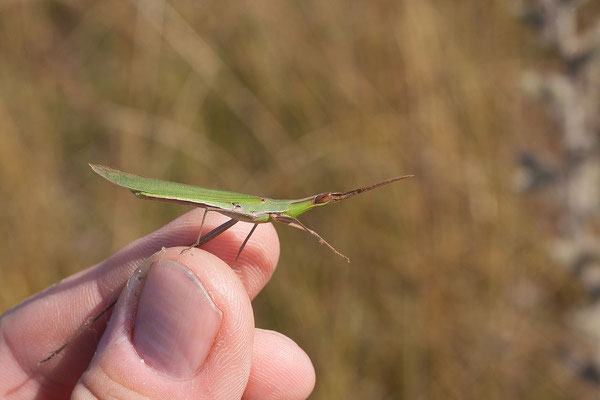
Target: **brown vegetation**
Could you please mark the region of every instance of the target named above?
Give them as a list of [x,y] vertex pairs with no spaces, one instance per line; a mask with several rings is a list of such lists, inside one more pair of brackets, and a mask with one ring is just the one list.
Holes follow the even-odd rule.
[[0,206],[3,261],[0,265],[0,304],[2,311],[58,280],[103,259],[128,242],[155,229],[186,210],[180,206],[140,201],[96,177],[86,163],[97,162],[154,177],[281,198],[298,197],[327,190],[345,190],[396,175],[412,173],[418,177],[306,215],[303,220],[353,260],[349,265],[299,231],[279,228],[282,250],[278,272],[254,304],[258,327],[280,330],[297,341],[309,354],[318,370],[314,399],[583,398],[588,389],[561,360],[562,349],[580,342],[565,322],[565,315],[578,301],[580,289],[567,272],[552,265],[543,246],[552,233],[548,210],[514,192],[515,152],[521,145],[544,139],[552,124],[534,102],[523,95],[518,86],[522,71],[539,60],[529,34],[512,13],[508,1],[303,1],[299,2],[145,1],[1,1],[0,5]]

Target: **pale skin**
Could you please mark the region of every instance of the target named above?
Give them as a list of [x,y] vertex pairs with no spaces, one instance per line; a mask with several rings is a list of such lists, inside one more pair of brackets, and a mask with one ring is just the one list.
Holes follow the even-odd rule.
[[[0,398],[15,399],[113,398],[130,399],[144,398],[251,399],[302,399],[308,397],[315,383],[314,370],[309,358],[292,340],[278,333],[255,328],[251,302],[270,279],[279,258],[279,241],[271,224],[259,224],[233,269],[233,260],[253,225],[241,222],[200,248],[182,252],[196,238],[205,211],[196,209],[155,232],[132,243],[104,261],[53,286],[9,310],[0,319]],[[152,319],[149,328],[145,310],[172,312],[174,304],[160,300],[165,290],[171,298],[178,298],[181,291],[169,291],[173,285],[187,285],[191,280],[198,281],[204,292],[192,290],[182,305],[190,303],[197,312],[186,314],[179,334],[192,328],[195,340],[185,351],[198,356],[196,362],[181,364],[178,359],[166,363],[152,352],[156,346],[147,347],[144,331],[165,325]],[[40,356],[64,343],[86,320],[95,315],[117,294],[121,293],[108,326],[104,317],[49,362],[39,366]],[[216,213],[209,213],[204,222],[204,234],[228,219]],[[140,265],[147,275],[138,273],[123,290],[125,282]],[[206,326],[213,326],[214,338],[202,330]]]

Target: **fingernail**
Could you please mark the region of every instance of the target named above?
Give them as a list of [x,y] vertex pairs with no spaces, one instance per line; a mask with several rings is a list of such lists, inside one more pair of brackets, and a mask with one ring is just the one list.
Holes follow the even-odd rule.
[[222,313],[214,304],[200,281],[189,269],[174,261],[160,260],[150,267],[139,301],[134,326],[133,340],[134,346],[144,362],[156,370],[173,377],[182,378],[192,376],[204,362],[211,348],[222,319]]

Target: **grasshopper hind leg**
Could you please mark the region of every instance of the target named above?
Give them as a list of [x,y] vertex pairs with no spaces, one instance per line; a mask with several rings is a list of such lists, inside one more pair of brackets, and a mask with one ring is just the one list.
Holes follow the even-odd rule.
[[182,250],[180,254],[184,253],[186,251],[204,244],[208,242],[227,230],[240,221],[233,218],[220,225],[216,228],[204,235],[202,235],[202,231],[206,216],[209,211],[216,211],[213,209],[209,209],[207,208],[203,216],[201,223],[197,240],[192,244],[188,247]]

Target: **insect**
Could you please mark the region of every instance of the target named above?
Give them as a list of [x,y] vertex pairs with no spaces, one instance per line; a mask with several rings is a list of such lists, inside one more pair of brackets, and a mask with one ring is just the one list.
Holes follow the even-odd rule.
[[202,219],[200,230],[201,233],[207,213],[213,211],[227,216],[231,219],[204,236],[199,235],[197,240],[190,248],[205,243],[232,226],[239,221],[252,222],[254,225],[240,247],[235,259],[235,263],[259,223],[274,222],[283,223],[302,230],[315,237],[334,252],[349,262],[349,258],[338,251],[314,231],[310,229],[297,219],[298,216],[314,208],[337,202],[367,191],[413,176],[407,175],[397,177],[346,192],[326,192],[298,199],[287,200],[270,198],[226,191],[203,188],[196,186],[149,178],[125,172],[105,166],[90,163],[91,168],[101,176],[113,183],[128,189],[138,198],[163,201],[196,206],[206,210]]
[[[125,172],[97,164],[90,164],[91,168],[97,173],[111,182],[128,189],[136,196],[143,199],[157,200],[181,204],[191,205],[205,209],[200,228],[201,233],[207,212],[213,211],[217,212],[232,218],[203,236],[199,233],[198,240],[187,249],[206,243],[225,231],[239,221],[253,222],[254,225],[240,247],[234,261],[234,265],[245,246],[259,223],[264,223],[272,221],[283,223],[302,230],[315,237],[337,254],[349,261],[348,257],[340,253],[315,232],[300,222],[296,217],[313,208],[340,201],[366,191],[407,178],[413,177],[413,174],[393,178],[374,184],[346,192],[327,192],[299,199],[289,200],[274,199],[232,192],[202,188],[196,186],[148,178]],[[93,320],[86,322],[69,340],[37,364],[41,365],[57,355],[111,309],[116,303],[118,299],[113,299]]]

